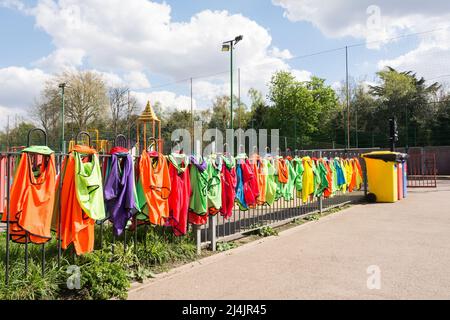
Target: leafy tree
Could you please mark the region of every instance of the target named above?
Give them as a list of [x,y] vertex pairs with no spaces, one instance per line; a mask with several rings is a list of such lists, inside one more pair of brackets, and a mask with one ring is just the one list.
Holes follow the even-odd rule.
[[160,120],[164,120],[164,119],[167,115],[167,114],[163,112],[163,106],[161,102],[156,100],[152,106],[154,111],[156,115]]
[[437,102],[432,102],[433,106],[437,109],[435,118],[433,120],[430,125],[432,134],[431,135],[431,145],[450,145],[450,94],[446,93],[441,96]]
[[212,108],[212,113],[211,118],[209,122],[209,128],[216,128],[224,132],[229,127],[230,113],[229,107],[230,105],[230,98],[227,96],[218,96],[213,103]]
[[34,103],[29,111],[32,120],[37,121],[37,126],[43,128],[47,135],[49,144],[54,148],[60,146],[61,134],[61,96],[47,84],[40,97],[34,101]]
[[235,106],[233,111],[234,113],[233,118],[234,116],[234,127],[242,128],[246,128],[251,118],[251,112],[248,111],[247,107],[244,103],[240,102],[239,104],[239,99],[236,98],[233,100],[237,102],[235,102]]
[[[31,123],[23,121],[10,131],[10,145],[14,147],[26,146],[27,144],[27,139],[29,130],[34,129],[35,125]],[[31,138],[30,144],[37,144],[42,145],[43,141],[41,136],[36,134],[32,137]]]
[[171,148],[171,138],[172,132],[178,129],[186,129],[191,130],[191,112],[184,110],[180,111],[176,110],[168,114],[167,118],[164,119],[162,123],[162,138],[164,141],[164,149],[166,153],[170,152]]
[[99,74],[89,71],[80,71],[74,72],[70,71],[66,71],[53,80],[54,85],[51,87],[57,88],[57,83],[66,83],[67,85],[65,92],[66,106],[66,115],[69,121],[73,122],[77,130],[86,130],[95,120],[99,120],[105,117],[106,111],[108,107],[108,102],[106,85]]
[[[380,128],[386,125],[378,122],[376,115],[379,108],[379,101],[369,93],[369,89],[365,83],[362,81],[357,83],[351,101],[351,119],[353,119],[352,123],[351,133],[356,133],[356,128],[358,131],[358,146],[375,147],[381,142],[387,140],[387,136],[381,135]],[[351,136],[351,140],[356,139]]]
[[263,95],[261,92],[254,88],[250,88],[248,92],[248,96],[250,97],[251,101],[251,110],[253,111],[260,106],[265,104]]
[[400,131],[403,132],[401,143],[408,145],[410,140],[411,125],[416,132],[419,131],[421,136],[425,137],[424,143],[429,143],[430,129],[427,125],[435,113],[429,102],[432,97],[435,96],[440,87],[437,82],[427,86],[425,78],[417,78],[416,74],[411,71],[400,72],[390,67],[378,72],[381,84],[370,87],[370,93],[380,101],[380,106],[376,113],[376,118],[378,123],[378,127],[387,130],[387,125],[389,117],[397,117]]
[[251,102],[248,122],[247,123],[247,129],[251,127],[255,129],[266,129],[266,120],[268,119],[269,107],[265,103],[263,96],[261,92],[253,88],[251,88],[248,93],[251,100]]
[[129,89],[122,87],[109,88],[108,92],[109,104],[111,115],[111,126],[113,131],[116,136],[119,131],[120,121],[125,114],[128,108],[129,102]]
[[[379,81],[377,85],[369,86],[363,81],[350,80],[350,113],[352,146],[358,128],[359,147],[388,146],[388,119],[393,116],[397,117],[401,140],[399,144],[424,145],[436,145],[449,144],[450,128],[450,102],[449,90],[445,90],[437,83],[428,84],[424,78],[420,78],[411,71],[401,72],[389,67],[378,73]],[[280,129],[280,135],[287,137],[290,147],[305,148],[331,147],[331,141],[336,142],[335,146],[344,146],[345,139],[347,111],[345,90],[334,90],[326,84],[324,79],[313,77],[308,81],[299,81],[289,72],[282,71],[274,74],[269,84],[267,100],[257,89],[250,89],[248,93],[250,103],[248,107],[236,98],[233,107],[234,127],[265,129]],[[138,106],[135,98],[131,94],[128,104],[128,88],[108,88],[97,73],[72,71],[57,75],[47,82],[41,94],[30,108],[30,119],[32,123],[21,121],[10,132],[10,145],[26,145],[26,135],[29,129],[37,125],[47,132],[51,148],[58,148],[61,132],[61,93],[58,85],[62,82],[67,82],[65,124],[66,140],[73,138],[81,130],[96,128],[100,131],[101,139],[113,139],[118,133],[127,134],[135,140],[135,127]],[[194,111],[194,121],[202,120],[204,128],[217,128],[222,131],[228,128],[230,119],[230,96],[223,95],[215,98],[210,108]],[[162,134],[165,141],[170,141],[170,134],[176,128],[191,128],[191,115],[189,111],[169,110],[156,101],[153,106],[155,112],[162,122]],[[6,134],[0,132],[0,145],[6,145]]]
[[[297,80],[290,72],[282,71],[274,74],[269,85],[269,93],[268,97],[272,104],[269,109],[266,119],[267,125],[271,128],[280,128],[280,135],[291,138],[295,137],[293,144],[297,146],[299,142],[304,145],[310,143],[312,135],[326,129],[330,124],[330,115],[338,108],[338,100],[335,91],[329,86],[325,85],[325,80],[315,77],[308,81],[302,82]],[[330,142],[331,137],[327,137]]]

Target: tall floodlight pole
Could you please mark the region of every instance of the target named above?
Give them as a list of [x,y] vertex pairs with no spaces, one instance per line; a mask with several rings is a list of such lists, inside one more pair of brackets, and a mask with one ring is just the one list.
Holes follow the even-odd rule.
[[408,153],[409,149],[409,137],[408,118],[409,117],[408,112],[408,107],[409,106],[405,105],[405,135],[406,133],[405,139],[405,152]]
[[241,130],[242,126],[242,121],[241,104],[241,85],[240,72],[240,68],[238,68],[238,98],[239,122],[239,127]]
[[9,151],[10,147],[10,115],[7,115],[7,149],[5,150]]
[[358,107],[359,106],[355,105],[355,119],[356,135],[356,139],[355,144],[356,142],[356,148],[359,148],[359,141],[358,124]]
[[130,90],[128,87],[127,92],[127,109],[128,107],[127,114],[127,120],[128,138],[127,146],[130,150],[131,148],[131,132],[130,119],[131,109],[130,94]]
[[349,78],[348,58],[348,48],[346,45],[346,91],[347,111],[347,149],[350,149],[350,97]]
[[234,39],[229,41],[223,42],[222,49],[222,51],[226,52],[229,51],[230,53],[230,85],[231,89],[230,98],[230,129],[234,129],[233,122],[233,54],[234,46],[239,42],[243,40],[243,36],[241,35],[239,36],[238,36]]
[[65,115],[64,117],[65,111],[65,98],[64,100],[65,89],[66,83],[62,83],[58,86],[61,90],[61,132],[62,130],[61,139],[61,152],[64,153],[65,153],[65,128],[64,130],[65,124]]
[[190,106],[191,120],[190,118],[191,126],[191,133],[192,149],[193,151],[195,146],[194,137],[194,122],[193,103],[193,79],[191,76],[190,81]]
[[233,121],[233,91],[234,93],[233,86],[233,52],[234,46],[232,43],[230,53],[230,85],[231,89],[230,98],[230,129],[232,129],[234,128]]

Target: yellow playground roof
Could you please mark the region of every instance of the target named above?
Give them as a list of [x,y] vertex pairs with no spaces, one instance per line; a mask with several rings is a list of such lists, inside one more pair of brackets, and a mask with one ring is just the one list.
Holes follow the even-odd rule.
[[150,101],[148,101],[145,109],[141,115],[142,116],[139,116],[138,120],[142,122],[149,121],[160,121],[156,115],[150,103]]

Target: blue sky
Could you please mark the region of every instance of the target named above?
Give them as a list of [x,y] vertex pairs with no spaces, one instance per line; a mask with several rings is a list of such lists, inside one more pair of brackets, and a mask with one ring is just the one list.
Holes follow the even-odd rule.
[[[308,22],[292,22],[283,17],[283,8],[275,6],[270,0],[203,0],[179,1],[166,1],[172,8],[172,19],[175,23],[188,21],[195,14],[204,10],[227,10],[233,14],[241,14],[250,18],[269,30],[272,37],[272,44],[280,48],[288,48],[293,55],[306,55],[335,48],[339,48],[361,42],[363,40],[350,37],[336,39],[327,37]],[[34,17],[27,16],[16,10],[0,9],[0,36],[10,45],[8,50],[0,52],[0,66],[19,65],[31,66],[31,62],[51,53],[54,48],[51,37],[43,31],[36,28]],[[393,58],[414,48],[417,44],[416,40],[407,39],[379,51],[369,50],[363,47],[364,50],[355,49],[350,52],[352,75],[359,76],[376,71],[376,62],[381,58]],[[343,77],[344,50],[333,54],[326,54],[319,56],[291,61],[291,65],[300,68],[308,68],[323,77],[337,80]],[[360,66],[365,64],[374,65],[369,69],[361,70]],[[327,60],[331,57],[336,63],[324,64],[322,60]],[[30,1],[27,3],[36,3],[36,1]],[[196,75],[194,70],[192,75]]]
[[[0,39],[4,49],[0,51],[0,83],[4,89],[0,94],[0,108],[3,114],[19,113],[26,116],[26,111],[51,75],[67,69],[93,70],[102,74],[109,85],[128,85],[142,104],[147,100],[158,100],[167,108],[187,108],[189,104],[189,81],[164,86],[160,85],[191,77],[229,70],[229,56],[220,52],[220,42],[240,33],[244,34],[244,41],[237,46],[235,68],[241,68],[243,101],[249,88],[254,87],[265,93],[271,74],[278,70],[289,70],[302,80],[306,80],[312,75],[323,77],[334,87],[345,78],[345,59],[344,50],[297,59],[290,57],[301,56],[358,43],[364,44],[349,50],[351,77],[369,82],[376,81],[376,72],[388,64],[400,69],[417,71],[419,75],[431,78],[450,73],[448,65],[450,39],[447,22],[450,17],[450,5],[442,1],[432,0],[424,4],[415,0],[409,2],[380,0],[375,8],[371,7],[373,1],[357,0],[226,0],[182,0],[166,1],[128,0],[126,6],[119,0],[102,1],[98,0],[75,1],[37,0],[32,1],[0,0]],[[225,73],[221,75],[194,79],[194,98],[197,109],[208,107],[215,96],[229,92],[229,76]],[[391,37],[437,29],[437,31],[387,42]]]
[[50,36],[41,30],[34,27],[35,23],[35,19],[30,16],[26,16],[19,11],[5,8],[0,8],[0,39],[2,39],[2,43],[7,44],[0,52],[0,67],[5,67],[15,65],[25,66],[29,67],[31,62],[36,60],[43,56],[47,55],[52,51],[53,47]]

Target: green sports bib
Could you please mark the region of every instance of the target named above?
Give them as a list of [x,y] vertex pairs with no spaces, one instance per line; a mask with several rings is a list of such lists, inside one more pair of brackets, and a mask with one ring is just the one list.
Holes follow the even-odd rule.
[[101,220],[105,219],[106,215],[104,204],[103,187],[100,164],[97,154],[93,154],[91,162],[83,163],[81,154],[77,152],[74,152],[75,164],[75,182],[77,198],[82,209],[89,217],[95,220]]
[[277,184],[275,178],[275,171],[271,161],[264,159],[263,161],[265,165],[267,171],[266,188],[266,200],[267,204],[272,205],[273,205],[276,199]]

